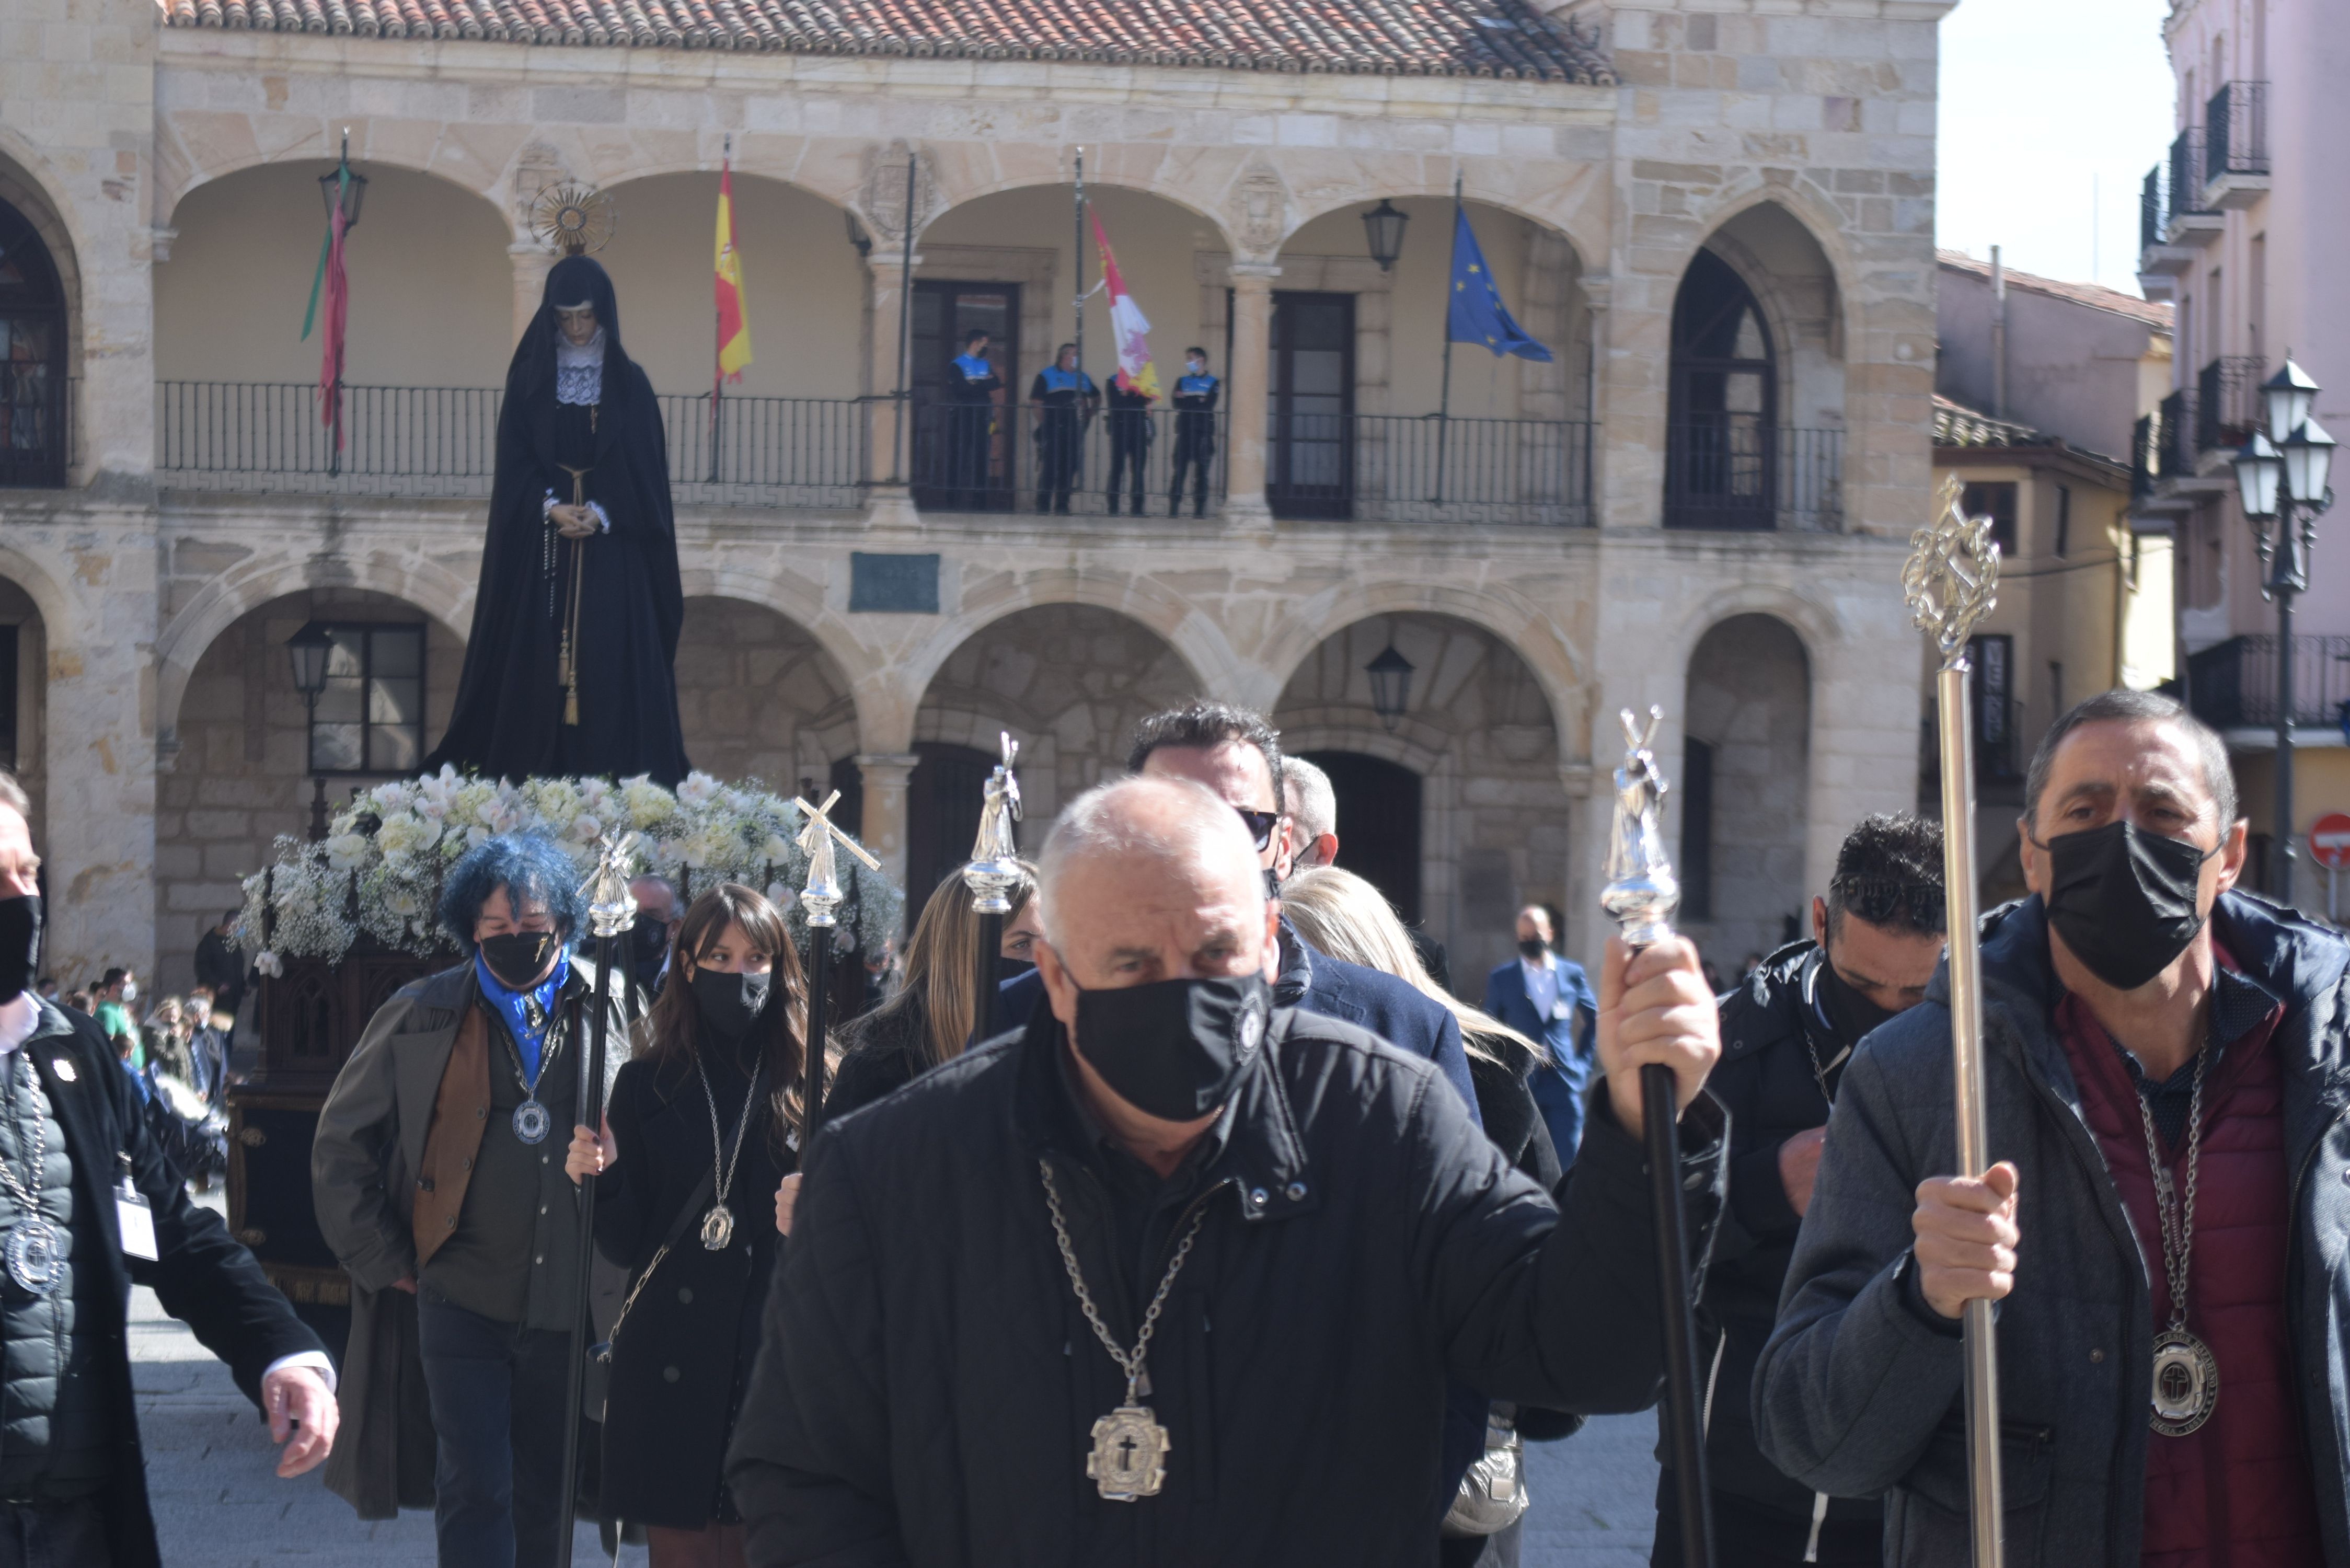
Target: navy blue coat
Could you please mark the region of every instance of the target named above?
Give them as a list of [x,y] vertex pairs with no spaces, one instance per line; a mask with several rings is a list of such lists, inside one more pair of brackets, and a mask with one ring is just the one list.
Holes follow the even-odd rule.
[[[1275,1006],[1291,1007],[1356,1024],[1412,1055],[1430,1061],[1458,1093],[1471,1118],[1482,1127],[1459,1024],[1450,1011],[1398,977],[1332,958],[1310,948],[1284,917],[1281,923],[1280,973],[1275,984]],[[980,1031],[982,1036],[1024,1024],[1045,994],[1040,975],[1033,968],[1000,985],[994,1028]]]

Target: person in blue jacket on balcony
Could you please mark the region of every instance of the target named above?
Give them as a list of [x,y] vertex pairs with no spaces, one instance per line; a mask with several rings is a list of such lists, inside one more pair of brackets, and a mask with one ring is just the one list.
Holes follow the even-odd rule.
[[1083,433],[1099,401],[1097,388],[1078,367],[1076,348],[1066,342],[1058,348],[1055,364],[1039,370],[1031,386],[1030,400],[1037,414],[1035,434],[1038,469],[1036,511],[1067,514],[1071,492],[1081,464]]
[[992,476],[991,451],[994,398],[1004,385],[989,357],[990,334],[978,328],[966,333],[963,351],[950,362],[942,387],[946,404],[946,484],[953,509],[976,510],[985,506]]
[[1208,370],[1207,350],[1196,346],[1186,349],[1185,371],[1177,380],[1170,400],[1177,412],[1170,500],[1170,517],[1180,514],[1187,469],[1194,471],[1194,517],[1203,517],[1216,446],[1214,412],[1222,388],[1219,379]]

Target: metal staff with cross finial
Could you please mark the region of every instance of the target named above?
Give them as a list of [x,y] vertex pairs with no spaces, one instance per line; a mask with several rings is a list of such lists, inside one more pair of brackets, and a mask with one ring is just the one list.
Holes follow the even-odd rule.
[[[1683,1563],[1690,1568],[1711,1568],[1714,1557],[1704,1438],[1704,1402],[1698,1372],[1698,1342],[1680,1173],[1676,1088],[1671,1068],[1653,1062],[1641,1067],[1643,1135],[1650,1181],[1659,1297],[1664,1312],[1667,1408]],[[1617,799],[1600,899],[1602,909],[1617,922],[1625,944],[1636,950],[1669,939],[1680,889],[1663,846],[1659,825],[1667,785],[1651,751],[1663,711],[1652,705],[1644,722],[1628,709],[1619,713],[1627,751],[1614,775]]]
[[972,894],[976,923],[972,1039],[985,1039],[993,1033],[997,982],[996,975],[1003,923],[1011,909],[1008,895],[1022,877],[1012,824],[1023,819],[1022,800],[1014,766],[1020,744],[1005,732],[999,732],[1001,759],[983,785],[983,805],[971,861],[961,874]]
[[[1980,1179],[1991,1165],[1984,1100],[1981,958],[1975,873],[1973,726],[1970,722],[1969,644],[1974,628],[1995,605],[1999,558],[1991,516],[1966,516],[1959,480],[1951,477],[1939,488],[1935,524],[1915,532],[1901,581],[1916,626],[1933,639],[1941,661],[1937,676],[1941,800],[1944,833],[1948,963],[1959,1174]],[[1974,1568],[1998,1568],[2002,1561],[2001,1446],[1992,1303],[1976,1298],[1965,1302],[1962,1316]]]
[[[620,961],[622,937],[631,929],[638,909],[629,885],[641,841],[637,834],[607,835],[600,842],[598,865],[580,889],[588,897],[590,930],[597,940],[596,977],[588,1050],[577,1053],[576,1121],[590,1129],[602,1127],[612,973]],[[577,1187],[579,1235],[567,1404],[563,1478],[561,1568],[568,1568],[572,1559],[580,1438],[586,1393],[586,1373],[593,1335],[590,1315],[597,1180],[582,1180]]]
[[837,879],[836,846],[844,847],[870,870],[879,871],[879,862],[847,834],[831,823],[827,815],[841,795],[836,788],[817,805],[802,799],[795,803],[806,819],[795,841],[809,857],[808,872],[800,897],[809,931],[808,992],[804,1061],[799,1157],[804,1163],[820,1122],[825,1086],[830,957],[837,909],[847,898]]

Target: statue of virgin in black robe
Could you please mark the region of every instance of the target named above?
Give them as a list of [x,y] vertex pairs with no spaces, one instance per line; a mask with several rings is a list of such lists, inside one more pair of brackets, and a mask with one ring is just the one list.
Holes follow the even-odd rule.
[[[602,266],[577,254],[550,269],[541,304],[512,359],[499,422],[495,470],[475,610],[452,719],[428,771],[446,763],[489,777],[650,775],[672,787],[687,774],[672,669],[683,609],[662,421],[647,376],[622,350],[613,289]],[[573,342],[559,317],[589,306],[597,329],[586,343]]]

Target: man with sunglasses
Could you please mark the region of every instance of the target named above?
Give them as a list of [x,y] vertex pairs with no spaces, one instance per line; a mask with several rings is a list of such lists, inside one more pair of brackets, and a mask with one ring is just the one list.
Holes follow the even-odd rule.
[[[1909,815],[1867,816],[1844,840],[1825,896],[1812,898],[1812,938],[1770,954],[1718,1002],[1724,1054],[1710,1082],[1731,1116],[1731,1188],[1699,1303],[1701,1354],[1709,1368],[1708,1456],[1719,1568],[1814,1563],[1835,1568],[1880,1563],[1881,1509],[1873,1500],[1829,1499],[1782,1474],[1758,1449],[1749,1394],[1754,1365],[1769,1335],[1844,1071],[1862,1039],[1879,1024],[1922,1002],[1944,945],[1944,888],[1940,827]],[[1669,1468],[1660,1477],[1654,1564],[1681,1563],[1675,1476]]]

